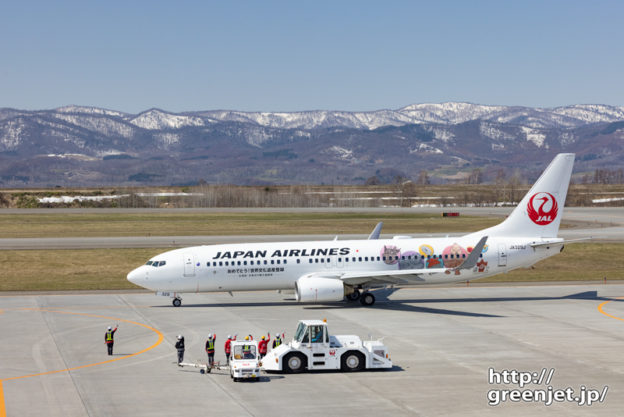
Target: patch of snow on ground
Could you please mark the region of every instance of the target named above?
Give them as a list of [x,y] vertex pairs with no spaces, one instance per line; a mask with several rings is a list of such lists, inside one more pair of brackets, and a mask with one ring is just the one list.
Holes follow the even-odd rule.
[[485,123],[481,123],[479,128],[482,135],[496,140],[513,140],[515,139],[514,135],[510,134],[499,129],[489,124]]
[[439,149],[429,145],[423,143],[418,146],[418,147],[414,149],[410,149],[410,154],[417,153],[428,153],[439,154],[443,154],[443,151]]
[[[114,200],[126,197],[130,197],[130,194],[119,194],[121,195],[98,196],[71,196],[49,197],[38,198],[39,203],[52,204],[58,204],[63,203],[68,204],[77,201],[95,201]],[[164,192],[160,193],[136,193],[135,195],[142,197],[158,197],[181,196],[200,196],[204,194],[200,193],[185,193]]]
[[160,133],[156,135],[155,134],[155,138],[162,144],[167,148],[171,145],[174,144],[179,143],[180,139],[180,135],[173,133]]
[[533,142],[536,146],[540,148],[544,146],[544,142],[546,137],[546,135],[537,130],[526,127],[521,127],[521,129],[525,135],[527,140]]
[[447,142],[455,137],[455,135],[450,131],[449,130],[437,127],[427,127],[426,130],[434,134],[435,139],[440,140],[444,142]]
[[2,145],[5,150],[10,150],[15,148],[19,145],[20,141],[20,137],[24,128],[24,126],[22,122],[16,120],[12,121],[9,121],[6,126],[3,133],[0,137],[0,145]]
[[329,147],[329,151],[335,154],[341,159],[345,160],[349,160],[353,159],[353,152],[350,150],[343,148],[339,146],[334,146],[330,148]]
[[624,198],[602,198],[600,199],[592,199],[592,203],[596,204],[601,203],[606,203],[620,201],[624,201]]

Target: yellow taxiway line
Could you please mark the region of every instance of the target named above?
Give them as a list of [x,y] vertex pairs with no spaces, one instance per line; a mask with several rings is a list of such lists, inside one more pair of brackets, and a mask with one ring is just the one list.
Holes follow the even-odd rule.
[[0,416],[2,417],[6,417],[6,413],[4,397],[2,384],[2,380],[0,380]]
[[105,361],[73,367],[65,369],[25,375],[0,379],[0,417],[6,417],[6,412],[4,396],[2,384],[5,381],[20,379],[37,376],[40,376],[76,370],[114,362],[136,356],[146,352],[161,344],[164,339],[164,335],[158,330],[148,325],[130,320],[108,316],[57,310],[36,308],[25,308],[24,310],[47,312],[53,313],[75,315],[97,318],[101,318],[118,322],[124,322],[144,327],[154,332],[158,335],[158,340],[150,346],[137,352]]
[[[604,311],[603,306],[607,305],[606,304],[611,302],[615,300],[609,300],[600,304],[598,307],[599,312],[609,317],[617,320],[624,321],[624,318],[614,316]],[[619,297],[616,299],[624,299],[624,297]]]

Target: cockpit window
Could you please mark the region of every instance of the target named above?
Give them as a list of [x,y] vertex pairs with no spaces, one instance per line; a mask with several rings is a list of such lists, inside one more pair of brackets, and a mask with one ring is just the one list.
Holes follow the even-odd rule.
[[166,263],[166,261],[160,261],[158,266],[164,266]]
[[152,261],[151,260],[147,262],[146,265],[149,265],[147,266],[152,265]]

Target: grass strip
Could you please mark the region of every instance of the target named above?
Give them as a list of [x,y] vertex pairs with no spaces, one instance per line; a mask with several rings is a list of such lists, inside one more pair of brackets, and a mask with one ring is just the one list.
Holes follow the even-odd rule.
[[149,236],[246,235],[277,234],[335,234],[370,233],[378,221],[384,221],[383,233],[407,234],[412,233],[461,233],[487,228],[500,222],[500,218],[491,218],[475,216],[443,217],[439,214],[420,213],[416,214],[332,213],[227,213],[142,213],[130,214],[126,213],[24,214],[4,214],[0,213],[0,229],[2,238],[97,237]]

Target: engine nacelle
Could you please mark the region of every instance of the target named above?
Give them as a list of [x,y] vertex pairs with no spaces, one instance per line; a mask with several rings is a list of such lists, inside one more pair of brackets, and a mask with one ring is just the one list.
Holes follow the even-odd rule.
[[340,279],[316,277],[301,277],[295,283],[295,294],[297,302],[323,302],[342,301],[344,298],[344,283]]

